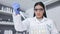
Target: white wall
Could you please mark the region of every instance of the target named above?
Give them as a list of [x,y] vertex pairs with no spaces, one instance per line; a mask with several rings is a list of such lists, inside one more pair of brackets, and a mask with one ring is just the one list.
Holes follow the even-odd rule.
[[27,12],[25,13],[27,17],[33,17],[34,11],[34,9],[32,8],[25,11]]
[[58,30],[59,32],[60,30],[60,6],[59,6],[52,8],[46,11],[47,15],[47,17],[53,19]]

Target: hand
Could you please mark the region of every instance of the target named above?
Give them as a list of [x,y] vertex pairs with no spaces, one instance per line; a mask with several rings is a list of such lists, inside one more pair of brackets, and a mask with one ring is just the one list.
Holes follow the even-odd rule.
[[18,3],[14,3],[12,6],[12,7],[16,14],[20,14],[20,5]]
[[17,10],[14,10],[16,15],[21,13],[20,12],[20,11],[16,9]]

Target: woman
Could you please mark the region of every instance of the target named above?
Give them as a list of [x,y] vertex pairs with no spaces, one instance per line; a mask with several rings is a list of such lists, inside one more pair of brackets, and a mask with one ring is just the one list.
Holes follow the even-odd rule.
[[[13,14],[13,18],[15,29],[18,31],[23,31],[27,30],[29,33],[30,34],[58,34],[58,32],[52,20],[47,18],[46,17],[45,11],[45,7],[43,3],[41,2],[37,2],[34,6],[34,17],[32,18],[28,18],[23,21],[21,21],[21,16],[19,11],[14,11]],[[15,10],[16,10],[16,9],[15,8]]]

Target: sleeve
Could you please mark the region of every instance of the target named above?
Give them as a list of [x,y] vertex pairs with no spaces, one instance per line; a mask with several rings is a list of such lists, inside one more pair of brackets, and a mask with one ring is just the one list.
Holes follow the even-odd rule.
[[53,21],[52,20],[50,21],[51,25],[51,34],[59,34],[58,30],[57,30]]
[[19,15],[15,15],[14,11],[12,17],[13,15],[13,18],[14,26],[17,32],[18,31],[23,31],[27,30],[27,28],[29,24],[28,19],[26,19],[23,21],[21,21],[21,15],[17,14]]

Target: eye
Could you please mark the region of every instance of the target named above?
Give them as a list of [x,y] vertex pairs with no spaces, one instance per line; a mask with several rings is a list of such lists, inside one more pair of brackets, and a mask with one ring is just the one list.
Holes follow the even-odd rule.
[[34,9],[36,11],[39,9]]
[[39,10],[43,10],[45,9],[41,9]]
[[41,9],[34,9],[35,11],[40,10],[38,11],[43,11],[45,9],[39,8]]

